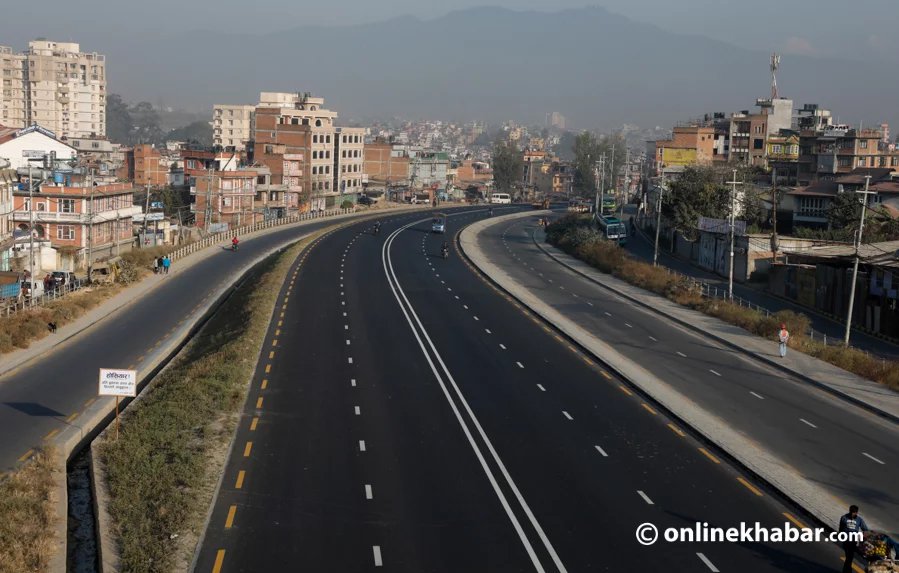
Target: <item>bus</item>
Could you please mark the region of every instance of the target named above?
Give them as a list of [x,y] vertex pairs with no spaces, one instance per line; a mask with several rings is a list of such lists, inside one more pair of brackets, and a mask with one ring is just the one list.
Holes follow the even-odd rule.
[[622,221],[616,217],[612,216],[602,216],[597,218],[597,222],[600,229],[606,239],[612,241],[617,241],[618,244],[623,245],[627,242],[627,225]]
[[613,213],[617,208],[617,201],[615,196],[611,195],[605,195],[602,199],[602,213]]
[[511,197],[509,193],[492,193],[490,199],[490,203],[497,204],[511,204]]

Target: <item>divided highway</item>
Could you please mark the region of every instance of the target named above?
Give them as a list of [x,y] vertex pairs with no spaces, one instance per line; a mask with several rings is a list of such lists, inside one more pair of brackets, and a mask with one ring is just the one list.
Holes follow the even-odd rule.
[[466,224],[485,216],[485,208],[452,212],[446,237],[429,233],[430,221],[419,214],[393,218],[376,235],[363,223],[330,234],[300,258],[283,289],[194,570],[216,572],[303,569],[323,571],[364,571],[379,568],[395,571],[831,571],[840,565],[837,546],[821,543],[750,543],[638,544],[634,532],[641,522],[664,527],[693,527],[697,521],[724,528],[755,521],[771,528],[802,520],[750,478],[729,465],[602,368],[484,282],[453,247],[449,261],[440,257],[440,244]]

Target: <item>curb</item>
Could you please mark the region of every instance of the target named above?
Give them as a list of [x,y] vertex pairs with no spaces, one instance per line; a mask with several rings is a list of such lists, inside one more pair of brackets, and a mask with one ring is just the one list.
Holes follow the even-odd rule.
[[842,514],[841,502],[820,487],[806,480],[786,463],[754,443],[732,428],[723,420],[700,407],[687,397],[576,324],[518,286],[513,279],[487,261],[476,243],[477,235],[489,224],[516,219],[516,214],[469,225],[460,235],[459,244],[464,255],[485,278],[568,338],[643,394],[653,400],[673,418],[692,430],[700,440],[715,446],[739,467],[765,484],[784,499],[799,507],[825,527],[831,529]]
[[[894,423],[899,423],[899,415],[883,410],[879,406],[855,397],[804,374],[767,357],[748,350],[737,344],[708,331],[704,331],[692,324],[651,305],[609,285],[601,283],[562,259],[555,253],[551,252],[537,241],[536,237],[532,235],[533,242],[540,250],[555,261],[573,272],[599,286],[635,304],[694,332],[713,339],[717,342],[752,359],[757,360],[790,376],[795,377],[844,401],[865,410]],[[646,290],[649,295],[661,296]],[[858,375],[845,371],[854,376]]]

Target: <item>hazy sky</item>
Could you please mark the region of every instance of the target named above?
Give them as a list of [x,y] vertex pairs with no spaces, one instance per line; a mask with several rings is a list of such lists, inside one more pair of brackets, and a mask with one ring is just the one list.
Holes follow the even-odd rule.
[[[286,29],[308,25],[358,24],[406,15],[430,18],[455,10],[484,5],[494,5],[523,10],[554,10],[585,5],[584,0],[555,0],[550,3],[539,0],[340,0],[312,3],[291,0],[189,0],[161,0],[115,3],[110,0],[42,0],[38,5],[28,2],[10,2],[0,10],[0,43],[20,48],[29,39],[40,36],[79,40],[87,49],[103,52],[103,36],[126,36],[130,33],[173,33],[199,29],[220,29],[258,33],[270,29]],[[670,31],[708,36],[748,48],[814,55],[837,55],[851,59],[873,58],[899,62],[899,1],[891,0],[599,0],[593,3],[634,19],[654,24]],[[897,69],[885,69],[885,73],[896,73]]]

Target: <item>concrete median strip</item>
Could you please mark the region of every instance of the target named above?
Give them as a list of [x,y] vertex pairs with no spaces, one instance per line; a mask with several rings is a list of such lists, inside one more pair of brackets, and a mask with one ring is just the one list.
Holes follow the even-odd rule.
[[[461,232],[459,240],[463,252],[475,266],[496,284],[533,312],[555,327],[652,399],[685,425],[690,427],[706,441],[715,445],[751,473],[807,511],[825,525],[833,526],[845,510],[842,503],[821,487],[807,480],[788,464],[733,429],[726,421],[702,408],[692,400],[618,352],[612,347],[553,308],[520,284],[500,267],[492,263],[478,245],[478,235],[489,226],[539,215],[540,211],[498,217],[473,224]],[[875,529],[879,527],[877,523],[868,523]]]

